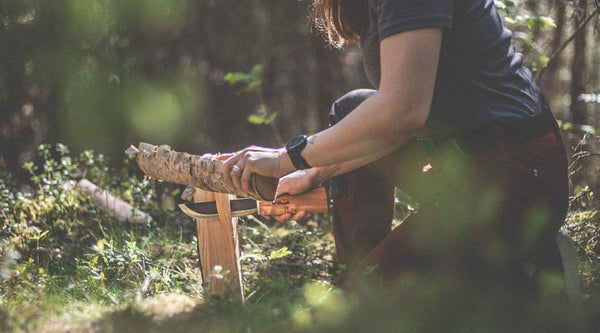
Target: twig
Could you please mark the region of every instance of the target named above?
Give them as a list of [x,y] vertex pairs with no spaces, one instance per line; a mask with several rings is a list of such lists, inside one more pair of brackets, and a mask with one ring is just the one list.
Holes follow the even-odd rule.
[[580,24],[577,28],[563,43],[549,58],[547,65],[539,70],[536,76],[536,80],[539,80],[544,73],[547,68],[556,60],[558,56],[566,47],[571,41],[575,39],[576,35],[595,17],[600,11],[600,7],[597,6],[595,10]]
[[569,200],[569,205],[573,205],[574,203],[578,201],[584,196],[590,193],[594,192],[599,189],[600,189],[600,185],[597,185],[597,186],[582,192],[577,195]]

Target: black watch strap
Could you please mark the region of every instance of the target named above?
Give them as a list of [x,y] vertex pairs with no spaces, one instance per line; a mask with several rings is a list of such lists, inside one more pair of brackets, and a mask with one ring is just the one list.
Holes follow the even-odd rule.
[[301,155],[301,153],[306,146],[307,142],[307,135],[299,135],[289,140],[285,147],[289,157],[291,161],[295,168],[300,170],[304,169],[308,169],[312,167],[307,163],[307,162]]

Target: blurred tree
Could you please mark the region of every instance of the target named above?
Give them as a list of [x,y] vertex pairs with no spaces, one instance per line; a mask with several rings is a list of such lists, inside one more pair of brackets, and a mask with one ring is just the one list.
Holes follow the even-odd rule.
[[[561,80],[559,76],[563,63],[563,58],[562,54],[557,54],[557,57],[550,63],[546,69],[546,73],[540,81],[540,85],[545,93],[546,95],[552,110],[560,110],[560,103],[558,100],[561,93]],[[553,4],[554,19],[556,27],[553,32],[549,51],[550,54],[554,54],[560,47],[563,41],[563,37],[565,29],[566,13],[566,5],[561,1],[550,0]]]
[[[316,37],[310,35],[307,2],[262,0],[237,1],[141,0],[124,1],[112,0],[62,0],[49,2],[36,0],[0,0],[0,41],[3,46],[0,52],[0,135],[2,139],[1,154],[13,170],[32,157],[35,147],[43,142],[63,141],[75,150],[93,149],[111,156],[119,163],[124,146],[141,140],[168,144],[194,152],[236,149],[251,143],[270,145],[282,144],[268,127],[249,124],[245,119],[264,103],[280,116],[276,118],[284,140],[298,133],[315,131],[327,125],[327,113],[330,103],[345,91],[366,84],[364,78],[357,74],[361,63],[354,57],[339,57],[342,52],[329,49]],[[249,71],[256,63],[264,67],[261,100],[251,95],[238,95],[235,88],[224,83],[224,74],[234,71]]]
[[[587,91],[587,72],[588,66],[586,54],[587,50],[587,27],[583,27],[575,37],[574,46],[574,53],[571,66],[572,79],[571,84],[571,101],[570,110],[572,121],[576,124],[586,124],[588,119],[587,110],[587,104],[579,99],[579,96]],[[576,30],[587,18],[587,0],[574,0],[575,14],[574,26]]]
[[[36,146],[43,142],[63,141],[75,151],[92,149],[110,156],[112,161],[119,163],[125,147],[138,141],[170,144],[178,149],[197,153],[234,150],[249,144],[278,145],[288,138],[300,133],[312,133],[327,126],[327,114],[332,102],[348,90],[369,86],[362,72],[360,53],[354,46],[334,51],[310,31],[309,16],[310,1],[235,0],[54,0],[0,0],[0,153],[11,169],[17,169],[24,162],[31,159]],[[543,67],[543,55],[557,46],[548,46],[553,39],[559,39],[559,28],[564,26],[568,34],[573,29],[556,17],[557,29],[553,34],[550,29],[534,30],[551,22],[544,16],[554,1],[499,0],[495,3],[502,8],[527,63]],[[260,94],[237,94],[238,88],[225,83],[224,76],[230,72],[250,72],[255,65],[262,65]],[[270,125],[251,125],[246,119],[261,106],[278,115],[275,120],[281,139],[276,138]],[[571,73],[566,64],[573,64],[573,52],[568,51],[552,71]],[[570,94],[566,83],[555,87],[551,97]],[[557,103],[555,112],[562,113],[569,105]],[[590,81],[588,89],[598,89],[598,81]],[[571,7],[572,1],[563,0]]]

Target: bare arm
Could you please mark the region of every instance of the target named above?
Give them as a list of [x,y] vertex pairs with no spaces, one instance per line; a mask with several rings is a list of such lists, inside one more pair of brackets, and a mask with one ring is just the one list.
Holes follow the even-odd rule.
[[441,43],[442,29],[423,29],[396,34],[381,41],[381,81],[379,91],[365,101],[356,109],[334,126],[309,138],[309,143],[302,154],[311,166],[323,166],[358,159],[364,164],[374,161],[394,151],[407,142],[419,128],[423,126],[428,116],[432,99]]
[[[427,119],[432,100],[442,38],[442,29],[433,28],[408,31],[393,35],[383,40],[380,45],[381,61],[381,80],[378,92],[370,97],[341,121],[328,129],[309,137],[309,143],[301,154],[312,167],[337,167],[345,165],[356,168],[374,161],[396,150],[408,141]],[[248,148],[237,153],[224,164],[225,182],[242,190],[249,188],[250,177],[252,173],[278,178],[296,170],[284,149],[274,149],[267,151]],[[235,164],[243,170],[243,174],[237,178],[231,173]]]

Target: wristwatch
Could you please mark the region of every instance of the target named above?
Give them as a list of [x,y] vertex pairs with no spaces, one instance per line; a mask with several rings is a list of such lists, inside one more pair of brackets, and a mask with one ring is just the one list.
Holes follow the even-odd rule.
[[302,150],[304,149],[307,143],[307,135],[299,135],[294,137],[287,142],[285,147],[289,157],[295,168],[300,170],[304,169],[308,169],[312,167],[307,163],[307,162],[301,155]]

